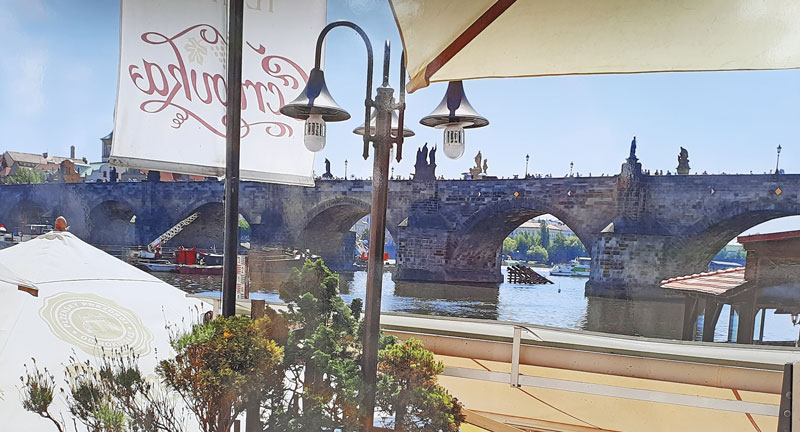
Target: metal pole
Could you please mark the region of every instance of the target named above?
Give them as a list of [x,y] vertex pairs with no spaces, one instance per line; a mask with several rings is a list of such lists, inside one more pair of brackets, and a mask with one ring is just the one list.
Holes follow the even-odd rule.
[[345,166],[344,175],[344,179],[347,180],[347,172],[348,162],[346,159],[344,164]]
[[775,173],[776,175],[779,174],[779,159],[781,151],[781,149],[780,144],[777,149],[776,168]]
[[236,277],[238,242],[238,217],[240,157],[241,84],[242,76],[242,36],[244,0],[229,0],[228,48],[227,71],[226,147],[225,204],[223,280],[222,293],[222,315],[227,317],[235,315],[236,289]]
[[525,178],[529,177],[528,176],[528,169],[529,155],[526,155],[526,161],[525,174]]
[[393,108],[393,89],[388,86],[388,70],[389,48],[387,40],[384,62],[384,81],[382,86],[378,88],[375,102],[376,116],[376,134],[373,141],[374,151],[374,160],[372,182],[372,204],[370,216],[370,237],[365,305],[365,335],[363,357],[363,374],[366,393],[364,400],[365,416],[361,429],[371,431],[373,427],[374,417],[379,336],[383,270],[383,259],[386,224],[386,214],[388,195],[388,180],[391,138],[391,115]]

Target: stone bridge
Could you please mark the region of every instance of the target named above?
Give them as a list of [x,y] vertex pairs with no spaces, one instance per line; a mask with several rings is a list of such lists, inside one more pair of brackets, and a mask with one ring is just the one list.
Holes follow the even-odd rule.
[[[594,258],[587,290],[590,294],[629,296],[654,294],[652,289],[661,279],[705,270],[712,257],[727,243],[744,230],[770,219],[800,214],[800,175],[725,175],[645,176],[638,165],[624,164],[621,175],[606,177],[578,177],[507,180],[391,181],[386,226],[399,247],[395,279],[452,282],[500,283],[501,247],[504,238],[526,220],[544,214],[551,214],[570,226]],[[196,210],[202,217],[173,240],[170,244],[221,248],[223,182],[208,182],[11,185],[0,186],[0,222],[11,229],[64,214],[73,233],[97,245],[143,245]],[[367,181],[321,181],[313,188],[242,182],[239,213],[252,225],[252,245],[282,245],[307,248],[321,255],[335,267],[343,267],[353,259],[351,226],[370,211],[371,184]]]

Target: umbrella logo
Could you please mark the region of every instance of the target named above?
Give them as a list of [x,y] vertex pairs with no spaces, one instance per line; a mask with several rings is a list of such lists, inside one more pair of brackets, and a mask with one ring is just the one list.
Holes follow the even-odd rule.
[[61,293],[45,299],[39,315],[48,325],[53,334],[66,342],[79,348],[88,354],[98,356],[103,348],[107,351],[123,348],[131,348],[136,354],[145,355],[149,353],[152,336],[135,313],[111,300],[92,294]]

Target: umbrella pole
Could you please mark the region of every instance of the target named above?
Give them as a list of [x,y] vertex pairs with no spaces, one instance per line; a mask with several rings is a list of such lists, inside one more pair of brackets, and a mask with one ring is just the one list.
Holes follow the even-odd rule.
[[224,246],[222,300],[222,315],[227,317],[235,315],[236,289],[236,275],[238,244],[238,218],[240,155],[241,87],[242,74],[243,0],[229,0],[229,25],[227,73],[226,141],[226,159],[224,217]]

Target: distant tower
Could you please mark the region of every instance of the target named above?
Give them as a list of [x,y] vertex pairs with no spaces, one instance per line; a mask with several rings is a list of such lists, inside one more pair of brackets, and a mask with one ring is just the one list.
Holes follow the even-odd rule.
[[102,148],[102,162],[108,162],[110,156],[112,139],[113,135],[113,131],[105,137],[101,138]]

